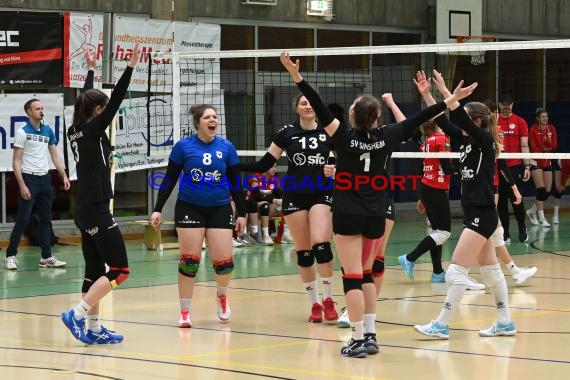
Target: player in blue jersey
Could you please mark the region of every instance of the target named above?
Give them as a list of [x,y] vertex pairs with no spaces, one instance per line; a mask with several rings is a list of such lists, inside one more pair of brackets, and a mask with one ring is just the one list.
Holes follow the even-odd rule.
[[183,139],[175,144],[169,158],[166,176],[168,183],[160,189],[151,219],[151,223],[156,229],[160,227],[162,209],[175,186],[179,181],[179,190],[175,210],[175,222],[180,245],[180,258],[178,268],[178,284],[180,307],[179,327],[191,328],[190,312],[196,274],[200,265],[202,245],[205,237],[214,270],[216,274],[218,318],[223,321],[229,321],[231,311],[227,296],[227,292],[234,266],[232,255],[232,230],[234,226],[234,218],[230,200],[230,193],[235,203],[238,215],[235,225],[239,235],[244,231],[246,210],[244,193],[240,187],[241,183],[238,166],[239,162],[236,149],[230,141],[216,135],[219,124],[216,109],[210,105],[201,104],[190,107],[196,134]]

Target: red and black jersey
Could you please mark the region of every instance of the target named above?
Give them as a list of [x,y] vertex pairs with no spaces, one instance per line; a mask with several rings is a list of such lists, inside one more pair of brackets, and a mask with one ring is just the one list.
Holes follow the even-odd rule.
[[[511,116],[507,117],[498,116],[498,122],[499,132],[502,138],[503,147],[503,151],[507,153],[521,153],[521,138],[529,136],[528,126],[525,120],[515,114],[511,114]],[[521,159],[507,159],[507,166],[521,165],[523,163]]]
[[[546,126],[542,127],[535,123],[531,127],[529,133],[529,138],[530,152],[537,153],[542,153],[553,152],[558,148],[557,132],[555,127],[549,123]],[[531,160],[532,164],[540,168],[546,168],[551,166],[551,159],[538,159],[536,160]]]
[[[424,158],[423,163],[423,177],[421,182],[428,186],[439,189],[449,189],[450,181],[450,175],[445,174],[440,162],[440,158]],[[429,136],[421,146],[419,151],[426,152],[450,152],[450,140],[444,133],[436,132],[433,135]]]

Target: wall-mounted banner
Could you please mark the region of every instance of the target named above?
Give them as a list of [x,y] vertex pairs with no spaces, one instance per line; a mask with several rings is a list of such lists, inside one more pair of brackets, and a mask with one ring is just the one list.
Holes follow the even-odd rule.
[[62,18],[60,14],[43,12],[39,13],[21,12],[0,12],[0,88],[35,87],[47,87],[62,86],[62,59],[63,35]]
[[25,102],[33,98],[39,99],[42,103],[45,115],[43,121],[51,127],[58,142],[57,147],[61,159],[63,160],[63,146],[62,142],[63,126],[63,94],[39,94],[28,93],[24,94],[0,94],[0,171],[12,171],[13,143],[16,130],[22,127],[27,123],[28,119],[23,107]]
[[103,48],[103,15],[74,13],[64,13],[64,87],[81,88],[83,87],[88,68],[85,61],[84,51],[88,50],[96,52],[97,60],[97,64],[94,81],[95,88],[99,88],[102,81],[102,66],[103,62],[102,58]]
[[[168,156],[173,145],[172,134],[172,125],[170,116],[155,110],[151,116],[151,125],[158,125],[160,129],[152,129],[151,142],[152,146],[160,146],[164,148],[164,155],[147,157],[147,145],[148,141],[147,130],[147,113],[146,106],[147,98],[131,98],[123,101],[119,110],[115,147],[116,173],[166,166],[168,162]],[[70,153],[68,166],[70,179],[77,179],[75,163]],[[167,96],[160,99],[152,98],[151,102],[158,100],[164,104],[164,110],[170,113],[171,105],[171,97]],[[73,113],[73,106],[66,106],[65,111],[66,126],[71,127]],[[72,152],[68,141],[68,152]]]

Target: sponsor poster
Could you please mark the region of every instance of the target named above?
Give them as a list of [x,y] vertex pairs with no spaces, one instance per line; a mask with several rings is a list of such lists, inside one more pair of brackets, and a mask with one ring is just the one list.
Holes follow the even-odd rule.
[[95,88],[99,88],[102,81],[103,47],[103,15],[75,13],[64,13],[64,86],[74,88],[82,88],[84,83],[87,71],[87,67],[84,56],[85,49],[96,52],[97,60],[97,66],[95,71],[94,84]]
[[39,13],[23,12],[0,12],[0,88],[23,88],[54,87],[62,85],[63,49],[63,35],[62,18],[60,14],[44,12]]

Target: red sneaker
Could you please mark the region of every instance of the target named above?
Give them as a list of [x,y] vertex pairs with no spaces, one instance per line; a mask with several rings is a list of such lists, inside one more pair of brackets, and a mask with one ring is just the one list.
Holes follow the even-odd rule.
[[321,323],[322,321],[322,313],[323,309],[322,305],[318,303],[314,303],[311,310],[311,314],[308,321],[312,323]]
[[331,299],[333,298],[327,297],[329,298],[324,299],[322,305],[323,307],[324,317],[326,321],[332,321],[336,322],[338,319],[338,314],[336,310],[335,309],[335,302]]

